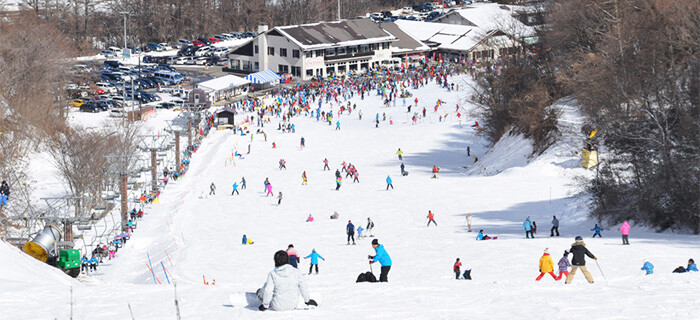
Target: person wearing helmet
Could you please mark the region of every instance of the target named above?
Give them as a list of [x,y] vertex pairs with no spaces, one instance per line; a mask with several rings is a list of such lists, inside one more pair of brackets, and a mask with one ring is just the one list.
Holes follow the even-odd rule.
[[585,255],[597,261],[597,259],[586,247],[581,236],[578,236],[575,238],[576,242],[572,244],[570,251],[573,255],[571,263],[572,265],[572,269],[570,273],[566,278],[565,284],[569,284],[573,279],[577,270],[580,269],[590,284],[594,282],[593,278],[586,268],[585,263]]

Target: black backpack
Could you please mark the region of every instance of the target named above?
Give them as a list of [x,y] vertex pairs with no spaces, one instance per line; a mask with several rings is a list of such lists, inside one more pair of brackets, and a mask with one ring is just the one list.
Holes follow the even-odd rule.
[[686,271],[684,267],[680,266],[675,269],[674,269],[673,273],[685,273]]
[[357,283],[362,282],[377,282],[377,280],[373,273],[369,272],[359,274],[356,281]]

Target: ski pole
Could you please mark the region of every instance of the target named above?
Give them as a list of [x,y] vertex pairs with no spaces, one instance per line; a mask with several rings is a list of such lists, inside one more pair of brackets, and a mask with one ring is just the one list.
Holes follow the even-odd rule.
[[601,267],[600,266],[597,261],[597,260],[598,259],[594,260],[606,282],[607,285],[608,281],[603,272]]

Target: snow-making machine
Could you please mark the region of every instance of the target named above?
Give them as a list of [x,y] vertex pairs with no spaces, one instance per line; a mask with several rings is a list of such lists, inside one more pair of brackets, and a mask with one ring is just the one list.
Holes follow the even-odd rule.
[[60,228],[49,224],[30,241],[25,243],[23,247],[23,251],[36,259],[63,270],[67,274],[73,277],[77,277],[80,273],[80,251],[75,249],[61,249],[61,237]]

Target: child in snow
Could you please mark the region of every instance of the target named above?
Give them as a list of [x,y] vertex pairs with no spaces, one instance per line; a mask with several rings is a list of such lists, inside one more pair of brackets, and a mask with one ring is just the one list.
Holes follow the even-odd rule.
[[238,185],[235,181],[232,186],[233,190],[231,194],[231,195],[238,194],[240,195],[238,191]]
[[310,214],[307,219],[306,222],[313,222],[314,220],[313,216]]
[[364,230],[360,224],[357,229],[358,237],[358,239],[363,237],[362,234],[362,233]]
[[622,235],[623,246],[624,245],[629,245],[629,241],[628,239],[629,233],[631,228],[627,220],[625,220],[622,225],[619,229]]
[[308,289],[304,280],[299,271],[288,265],[289,257],[285,251],[279,250],[274,256],[275,269],[268,274],[266,283],[263,287],[257,290],[257,296],[261,304],[258,309],[262,311],[269,309],[277,311],[294,310],[299,303],[300,295],[307,305],[318,306],[314,300],[309,298]]
[[595,232],[593,236],[594,239],[596,235],[602,238],[602,236],[600,232],[602,231],[602,227],[601,229],[596,223],[593,229],[590,230]]
[[566,278],[565,284],[569,284],[573,279],[577,270],[577,269],[581,269],[585,277],[589,283],[593,283],[594,280],[588,271],[585,265],[585,255],[597,261],[597,258],[587,249],[582,237],[581,236],[577,236],[569,251],[573,254],[572,263],[572,271]]
[[462,265],[461,261],[460,263],[460,258],[457,258],[455,263],[453,267],[453,268],[454,273],[455,271],[456,279],[459,279],[460,273],[460,268]]
[[485,238],[489,237],[485,235],[484,236],[483,229],[480,229],[476,237],[476,240],[486,240]]
[[302,176],[303,182],[302,180],[302,185],[308,185],[307,176],[305,171],[303,171]]
[[347,245],[350,245],[350,241],[352,240],[352,244],[355,245],[354,233],[355,231],[354,225],[352,224],[351,220],[349,220],[347,225],[346,226],[346,232],[348,237],[347,240]]
[[387,185],[386,190],[390,189],[389,188],[390,186],[393,190],[394,188],[392,182],[392,180],[390,176],[387,176],[386,181]]
[[698,269],[693,259],[689,259],[687,269],[686,267],[685,272],[695,271],[696,273],[698,270]]
[[282,204],[281,203],[281,201],[283,197],[282,192],[279,192],[278,199],[278,205]]
[[339,190],[340,186],[341,188],[342,180],[342,179],[339,175],[336,179],[336,189],[334,190]]
[[432,178],[434,179],[438,178],[439,168],[435,166],[433,166],[432,171],[433,175]]
[[116,249],[114,243],[113,245],[113,242],[109,244],[108,250],[108,255],[110,261],[113,258],[115,258],[115,253]]
[[248,240],[246,235],[244,234],[242,238],[242,245],[246,245],[247,244],[247,240]]
[[557,281],[562,279],[562,277],[565,277],[569,275],[568,269],[571,265],[568,259],[568,254],[570,253],[566,250],[565,249],[563,256],[559,261],[558,264],[559,270],[559,274],[557,278],[556,279]]
[[98,264],[98,260],[95,255],[96,254],[92,254],[92,256],[90,260],[89,261],[89,266],[91,271],[96,271],[97,266]]
[[556,282],[557,278],[557,277],[553,272],[553,261],[551,257],[548,252],[548,248],[544,249],[544,253],[539,262],[539,266],[540,274],[536,279],[536,281],[540,281],[545,274],[550,274]]
[[640,269],[646,271],[646,275],[653,274],[653,270],[654,268],[653,264],[652,264],[648,261],[644,260],[644,264],[642,268]]
[[316,273],[317,275],[318,273],[318,258],[320,258],[325,261],[325,258],[324,258],[313,249],[312,248],[312,253],[305,257],[305,259],[311,258],[311,262],[309,270],[309,274],[313,273],[312,272],[312,269],[315,265]]
[[533,230],[533,226],[529,216],[528,216],[524,222],[523,225],[523,230],[524,230],[526,234],[526,238],[530,238],[530,237],[534,238]]
[[89,260],[86,256],[85,253],[81,259],[81,271],[85,272],[86,274],[89,270]]

